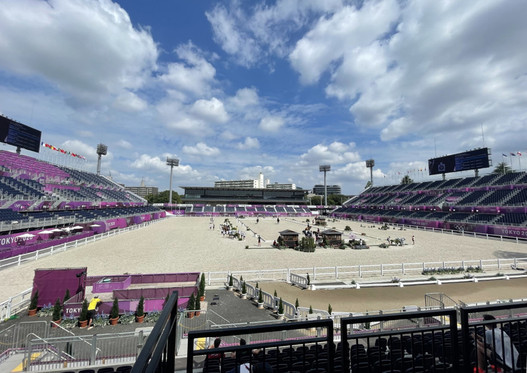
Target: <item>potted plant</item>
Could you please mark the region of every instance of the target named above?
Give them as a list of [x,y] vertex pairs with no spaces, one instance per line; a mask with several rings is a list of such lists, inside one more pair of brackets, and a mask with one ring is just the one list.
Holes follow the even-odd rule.
[[247,290],[245,281],[243,282],[242,283],[241,294],[241,298],[244,299],[248,298],[247,297]]
[[187,317],[189,318],[193,318],[194,316],[195,298],[194,293],[192,293],[189,298],[189,300],[187,304]]
[[258,293],[259,293],[258,298],[258,309],[262,309],[264,308],[263,293],[261,289],[260,289]]
[[110,320],[110,325],[115,325],[118,323],[119,319],[119,308],[118,299],[116,298],[114,298],[112,307],[110,313],[110,317],[109,322]]
[[60,324],[62,313],[62,306],[58,297],[54,305],[53,310],[52,318],[53,324],[52,322],[52,327],[57,327],[58,324]]
[[79,327],[84,328],[86,328],[88,320],[88,302],[86,298],[83,301],[81,311],[79,317]]
[[69,289],[66,289],[66,290],[63,300],[63,304],[68,300],[70,299],[70,293]]
[[31,316],[35,316],[37,312],[38,300],[39,296],[38,289],[37,289],[31,298],[30,303],[28,310],[28,315]]
[[199,286],[199,291],[200,301],[204,301],[205,299],[205,292],[206,282],[205,275],[206,274],[202,273]]
[[331,304],[328,304],[328,312],[331,317],[332,312],[332,308]]
[[228,291],[229,289],[229,291],[233,289],[233,277],[231,273],[229,276]]
[[278,317],[279,319],[283,319],[284,317],[284,311],[282,298],[280,297],[278,308]]
[[200,312],[201,306],[200,298],[198,297],[196,297],[194,307],[195,311],[195,315],[196,317],[200,316]]
[[139,323],[143,323],[145,315],[144,312],[144,298],[145,297],[141,296],[137,306],[136,309],[135,315],[136,317],[136,321]]

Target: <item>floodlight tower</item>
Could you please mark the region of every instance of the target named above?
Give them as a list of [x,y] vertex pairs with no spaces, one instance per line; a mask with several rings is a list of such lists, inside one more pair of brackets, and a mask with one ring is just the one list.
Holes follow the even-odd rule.
[[97,170],[97,175],[100,175],[101,165],[101,158],[103,155],[107,155],[107,146],[101,143],[97,145],[97,147],[96,151],[98,155]]
[[167,156],[166,164],[170,166],[170,182],[169,199],[169,203],[171,206],[172,202],[172,185],[173,167],[176,166],[176,167],[179,166],[179,159],[175,158],[168,158]]
[[369,168],[370,168],[370,183],[372,187],[373,185],[373,177],[372,170],[375,164],[375,161],[372,159],[368,159],[370,160],[366,160],[366,167]]
[[326,178],[326,174],[329,170],[330,172],[331,166],[329,165],[320,165],[319,167],[319,171],[322,172],[324,172],[324,205],[327,206],[327,189]]

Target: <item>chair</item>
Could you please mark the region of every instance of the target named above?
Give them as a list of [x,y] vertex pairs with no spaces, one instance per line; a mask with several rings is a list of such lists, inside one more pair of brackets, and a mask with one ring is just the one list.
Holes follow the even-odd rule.
[[113,368],[111,367],[103,367],[105,368],[101,368],[96,372],[99,373],[113,373],[115,372]]

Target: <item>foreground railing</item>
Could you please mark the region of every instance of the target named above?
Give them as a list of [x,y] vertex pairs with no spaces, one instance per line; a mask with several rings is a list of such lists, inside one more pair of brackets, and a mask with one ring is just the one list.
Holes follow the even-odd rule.
[[172,293],[165,305],[159,319],[153,329],[134,365],[132,373],[175,372],[175,365],[176,347],[179,343],[178,338],[181,338],[181,333],[177,332],[178,318],[177,306],[178,302],[178,291]]
[[108,366],[126,364],[133,364],[142,348],[145,338],[142,331],[136,332],[101,334],[82,336],[50,337],[41,337],[32,333],[28,335],[27,340],[24,360],[27,371],[47,371],[66,368],[80,368],[90,366]]
[[[294,349],[302,348],[302,356],[314,356],[314,363],[309,366],[319,368],[329,372],[333,372],[334,355],[333,342],[333,320],[317,320],[291,323],[255,326],[204,331],[190,331],[188,338],[187,363],[186,369],[188,373],[196,371],[228,371],[244,364],[252,366],[276,366],[281,365],[279,371],[306,371],[308,366],[303,361],[299,365],[294,358],[297,353]],[[207,349],[207,342],[212,343],[216,337],[222,340],[218,348]],[[247,345],[239,345],[242,339],[246,341]],[[311,354],[310,346],[316,346]],[[212,358],[222,356],[224,358]]]

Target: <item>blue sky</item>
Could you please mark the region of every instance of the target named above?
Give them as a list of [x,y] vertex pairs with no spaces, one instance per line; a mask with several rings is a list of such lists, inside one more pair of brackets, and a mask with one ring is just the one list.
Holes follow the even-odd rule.
[[[41,141],[87,157],[82,162],[47,149],[26,154],[96,172],[96,145],[101,142],[108,145],[109,154],[103,158],[102,173],[125,185],[147,184],[168,190],[170,169],[165,164],[166,156],[180,158],[180,167],[174,168],[174,186],[212,186],[215,180],[254,179],[260,171],[273,182],[293,183],[307,190],[324,181],[318,165],[331,164],[327,184],[340,184],[345,194],[360,194],[370,176],[364,160],[375,158],[374,183],[378,185],[398,183],[407,172],[416,181],[435,180],[424,171],[430,158],[486,146],[492,149],[494,165],[504,160],[516,169],[527,167],[527,104],[527,50],[524,46],[527,33],[527,3],[520,1],[360,1],[328,0],[240,1],[48,0],[0,0],[0,113],[43,131]],[[448,174],[449,178],[473,175],[469,172]],[[523,157],[501,156],[519,151]],[[1,144],[0,149],[14,150],[9,145]]]

